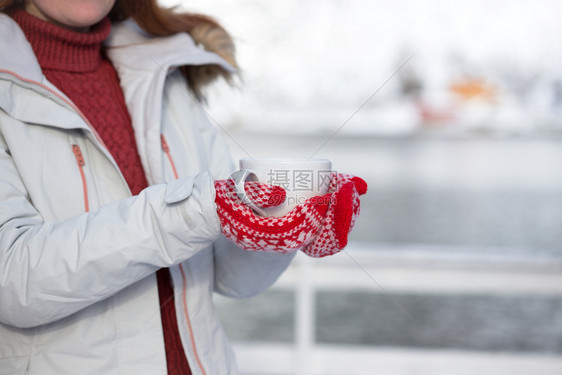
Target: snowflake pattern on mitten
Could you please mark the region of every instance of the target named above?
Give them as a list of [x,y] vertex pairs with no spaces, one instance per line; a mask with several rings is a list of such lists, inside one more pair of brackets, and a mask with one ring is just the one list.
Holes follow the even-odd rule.
[[[327,194],[308,199],[305,203],[297,206],[283,217],[261,217],[241,201],[235,190],[235,183],[232,179],[215,181],[217,210],[223,234],[243,249],[250,251],[259,251],[281,253],[289,253],[300,249],[310,257],[322,257],[335,254],[343,249],[347,244],[347,238],[355,223],[360,211],[359,196],[366,193],[367,184],[359,177],[334,172],[331,177],[330,185]],[[246,182],[244,186],[247,197],[259,207],[271,207],[282,203],[285,198],[285,191],[282,187],[255,182]]]
[[[262,217],[255,214],[253,210],[241,202],[235,192],[235,182],[229,179],[215,181],[217,211],[221,224],[221,228],[224,235],[242,248],[249,251],[259,251],[281,253],[293,252],[311,243],[318,232],[325,216],[328,206],[314,201],[307,202],[297,207],[283,217]],[[281,187],[255,182],[246,182],[245,189],[248,196],[255,204],[261,207],[270,207],[278,204],[285,199],[285,191]]]

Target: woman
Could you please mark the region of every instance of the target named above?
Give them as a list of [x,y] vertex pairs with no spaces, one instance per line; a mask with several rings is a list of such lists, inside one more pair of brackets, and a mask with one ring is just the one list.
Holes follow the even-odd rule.
[[[213,292],[237,298],[251,296],[266,290],[288,266],[298,248],[320,257],[343,247],[358,211],[358,195],[365,192],[366,185],[357,178],[332,194],[342,199],[328,206],[309,202],[290,214],[309,229],[292,248],[262,246],[267,226],[275,225],[279,237],[288,232],[274,221],[258,218],[232,196],[232,185],[224,179],[234,170],[226,144],[201,111],[194,97],[200,98],[202,86],[220,75],[228,79],[236,69],[231,38],[217,23],[203,16],[177,14],[159,8],[153,0],[27,0],[0,2],[0,102],[0,374],[236,374],[236,364],[212,302]],[[252,225],[254,246],[240,248],[236,232],[220,235],[234,210],[251,221],[240,220],[239,225]],[[335,231],[332,219],[339,209],[352,213],[345,229]],[[267,196],[271,190],[260,184],[258,193]]]

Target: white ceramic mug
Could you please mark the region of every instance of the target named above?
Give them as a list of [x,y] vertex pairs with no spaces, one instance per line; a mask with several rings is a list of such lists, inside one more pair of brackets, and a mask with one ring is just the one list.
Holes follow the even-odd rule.
[[[326,194],[330,183],[330,178],[332,171],[332,162],[327,159],[300,159],[278,158],[242,158],[239,163],[240,169],[231,176],[235,182],[237,195],[243,202],[252,208],[260,215],[266,217],[276,217],[283,216],[296,206],[303,203],[308,199],[315,196]],[[282,186],[286,191],[286,199],[281,205],[269,208],[258,208],[245,196],[244,183],[249,180],[262,182],[273,185]]]

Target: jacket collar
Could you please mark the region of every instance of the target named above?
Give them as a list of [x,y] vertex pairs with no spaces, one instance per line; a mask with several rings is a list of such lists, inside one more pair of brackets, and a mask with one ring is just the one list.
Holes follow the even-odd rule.
[[235,68],[215,53],[209,52],[197,45],[187,33],[182,33],[167,37],[158,37],[150,35],[143,30],[132,20],[127,20],[121,23],[114,24],[110,35],[104,43],[108,49],[108,54],[116,66],[123,64],[134,69],[148,71],[162,68],[163,66],[170,67],[177,65],[198,65],[215,64],[230,72],[236,72]]
[[[179,34],[172,37],[155,37],[148,34],[132,21],[128,20],[118,24],[114,25],[110,35],[105,42],[106,46],[114,50],[116,56],[124,53],[139,54],[157,56],[162,63],[175,60],[182,65],[192,65],[217,64],[231,73],[237,70],[223,59],[215,54],[197,46],[188,34]],[[0,59],[0,71],[10,71],[29,80],[44,83],[45,79],[31,46],[17,23],[10,16],[0,13]],[[129,58],[129,64],[143,70],[154,68],[154,61]]]
[[4,14],[0,13],[0,35],[3,35],[0,39],[0,70],[13,72],[14,74],[32,81],[41,82],[45,79],[31,46],[17,23],[10,17]]
[[42,71],[31,46],[20,27],[11,17],[0,13],[0,108],[15,119],[25,122],[69,129],[83,128],[88,129],[87,125],[78,112],[74,110],[72,102],[59,90],[47,80]]
[[[43,74],[33,51],[22,30],[11,17],[0,13],[0,85],[0,108],[15,118],[21,121],[70,129],[75,128],[89,129],[83,118],[75,110],[70,100],[59,90],[50,83]],[[111,33],[105,43],[108,48],[108,56],[118,72],[123,68],[132,70],[159,73],[166,73],[176,66],[187,65],[216,64],[233,73],[235,69],[219,56],[196,46],[187,33],[179,34],[169,37],[155,37],[147,34],[131,20],[113,25]],[[22,101],[18,101],[18,95],[22,96],[24,92],[26,98]],[[60,111],[62,106],[67,111]],[[45,100],[46,96],[52,100]]]

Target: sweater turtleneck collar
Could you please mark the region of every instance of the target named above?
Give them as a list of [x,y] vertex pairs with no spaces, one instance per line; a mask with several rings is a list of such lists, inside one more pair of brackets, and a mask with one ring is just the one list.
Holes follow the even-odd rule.
[[12,16],[22,29],[30,43],[37,57],[40,67],[44,69],[72,72],[87,72],[94,71],[99,67],[102,60],[101,46],[103,41],[107,38],[111,30],[111,23],[107,17],[92,27],[89,31],[84,33],[70,30],[40,19],[22,10],[18,10]]

